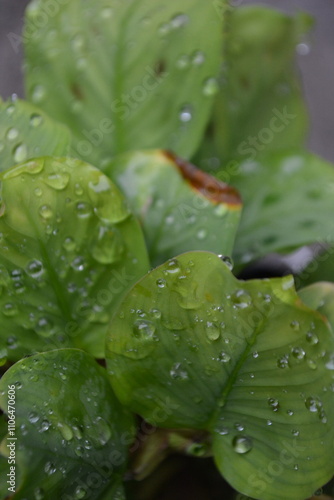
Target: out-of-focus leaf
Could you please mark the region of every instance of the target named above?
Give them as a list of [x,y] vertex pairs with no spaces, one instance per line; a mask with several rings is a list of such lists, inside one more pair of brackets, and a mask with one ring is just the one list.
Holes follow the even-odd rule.
[[[184,157],[189,157],[198,146],[211,111],[214,95],[218,89],[216,78],[220,68],[222,37],[221,20],[211,3],[200,0],[167,1],[161,0],[74,0],[57,5],[52,15],[48,15],[49,0],[34,0],[27,8],[25,34],[27,63],[26,70],[26,87],[29,97],[55,118],[68,124],[75,136],[75,155],[103,167],[104,161],[116,154],[136,149],[161,147],[171,149]],[[38,21],[43,17],[48,21],[42,24]]]
[[[285,252],[307,244],[324,241],[329,243],[334,241],[334,220],[332,216],[334,212],[334,170],[332,165],[318,157],[306,152],[287,153],[269,153],[257,161],[247,161],[240,164],[238,168],[234,170],[230,183],[240,191],[244,204],[244,208],[236,240],[234,257],[237,263],[245,263],[272,252]],[[225,178],[224,171],[221,176]]]
[[127,447],[133,439],[133,422],[131,416],[120,404],[114,395],[108,381],[106,371],[97,364],[88,354],[76,349],[63,349],[40,354],[21,360],[8,370],[0,381],[0,406],[7,413],[7,395],[8,387],[15,387],[15,400],[16,440],[11,439],[10,433],[2,442],[1,451],[4,455],[9,452],[6,444],[15,443],[16,467],[20,473],[20,479],[16,485],[16,493],[14,498],[18,500],[44,498],[51,500],[87,499],[98,500],[105,498],[104,493],[109,492],[109,499],[123,499],[121,483],[127,460]]
[[194,160],[202,167],[210,169],[219,161],[223,167],[229,160],[244,158],[255,159],[260,152],[298,147],[304,145],[308,124],[308,119],[305,106],[296,72],[295,52],[302,35],[309,30],[312,23],[308,15],[300,14],[294,18],[274,10],[257,6],[250,6],[231,10],[226,18],[225,27],[224,66],[219,93],[216,98],[213,116],[203,145]]
[[17,100],[5,102],[0,99],[0,170],[2,171],[14,165],[35,157],[47,155],[64,156],[68,154],[70,149],[71,139],[70,133],[64,125],[58,123],[51,119],[42,111],[32,104],[21,100]]
[[157,265],[178,254],[191,250],[208,250],[218,254],[231,255],[240,217],[241,201],[236,190],[199,170],[189,163],[165,151],[156,150],[147,152],[136,152],[117,157],[108,167],[106,172],[123,191],[130,202],[134,212],[141,221],[152,263]]
[[295,277],[296,284],[298,288],[304,287],[311,284],[321,281],[327,281],[334,282],[334,260],[333,256],[334,252],[334,247],[325,244],[322,248],[320,247],[317,252],[317,255],[315,255],[313,260]]
[[10,360],[16,361],[25,355],[58,347],[78,347],[87,350],[96,357],[104,357],[104,339],[108,322],[115,306],[126,290],[148,270],[147,254],[141,229],[128,208],[125,198],[111,181],[97,169],[79,160],[47,157],[32,160],[1,173],[0,262],[0,283],[2,292],[0,298],[0,352]]
[[[334,284],[327,282],[318,282],[301,289],[298,293],[304,302],[306,304],[313,309],[317,310],[327,318],[334,333]],[[333,353],[333,368],[334,366],[334,351]]]
[[330,479],[333,473],[334,401],[332,396],[333,376],[332,355],[334,347],[334,338],[322,316],[304,305],[295,292],[292,278],[239,282],[218,257],[207,252],[190,252],[167,262],[144,277],[130,291],[112,320],[107,341],[107,364],[114,390],[123,403],[153,424],[162,427],[190,428],[208,430],[212,435],[212,447],[216,463],[223,476],[237,490],[252,497],[270,500],[281,500],[282,496],[290,500],[303,500]]

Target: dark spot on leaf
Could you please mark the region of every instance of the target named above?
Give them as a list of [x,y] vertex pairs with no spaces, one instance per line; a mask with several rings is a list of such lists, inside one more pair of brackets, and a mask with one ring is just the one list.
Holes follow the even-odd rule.
[[174,163],[185,180],[190,184],[192,188],[199,192],[213,203],[222,203],[238,207],[240,207],[242,203],[239,193],[236,189],[216,179],[210,175],[198,169],[189,162],[180,158],[170,151],[164,151],[165,156]]
[[265,197],[263,201],[263,205],[270,205],[275,203],[279,201],[280,197],[280,195],[275,193],[271,193]]
[[154,69],[156,75],[159,76],[163,75],[166,71],[166,63],[164,60],[160,60],[155,64]]

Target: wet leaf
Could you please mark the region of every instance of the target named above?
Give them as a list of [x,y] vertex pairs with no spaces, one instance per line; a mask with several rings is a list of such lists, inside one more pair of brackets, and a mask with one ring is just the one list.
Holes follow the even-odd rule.
[[287,252],[301,246],[316,242],[322,242],[331,243],[334,239],[334,222],[331,215],[334,211],[334,200],[333,196],[334,182],[334,170],[331,164],[320,158],[309,153],[299,151],[287,153],[269,153],[263,156],[257,161],[248,161],[241,163],[235,171],[231,184],[240,191],[244,206],[235,246],[234,256],[237,263],[245,263],[273,252]]
[[[305,304],[314,309],[317,310],[328,319],[334,333],[334,284],[329,282],[318,282],[301,289],[298,293],[301,298]],[[334,368],[334,351],[333,353],[333,370]]]
[[69,154],[71,139],[69,130],[63,125],[52,120],[41,110],[32,104],[18,99],[17,100],[4,102],[0,99],[0,170],[2,171],[14,165],[35,157],[47,155],[53,155],[57,156]]
[[309,31],[312,21],[308,15],[300,14],[294,18],[280,12],[260,6],[248,6],[231,9],[225,19],[224,67],[220,82],[220,90],[216,98],[213,116],[203,146],[194,159],[200,166],[210,170],[219,163],[223,166],[229,165],[230,160],[250,158],[254,159],[261,153],[275,150],[300,147],[304,145],[308,126],[308,118],[296,69],[296,47],[310,48],[305,42],[305,34]]
[[[120,0],[76,0],[58,5],[53,14],[48,16],[48,0],[38,0],[31,3],[27,10],[25,32],[27,65],[26,72],[26,87],[29,98],[43,108],[53,117],[66,123],[75,135],[74,154],[101,167],[115,154],[137,149],[161,147],[171,149],[185,157],[189,157],[197,148],[210,114],[217,85],[216,80],[220,65],[222,36],[220,19],[212,5],[201,0],[168,1],[134,0],[125,2]],[[41,17],[48,20],[42,24],[38,21]]]
[[87,350],[96,357],[104,357],[104,338],[110,316],[119,299],[132,284],[148,270],[148,261],[142,233],[123,196],[112,182],[97,169],[79,160],[47,157],[33,160],[10,169],[1,174],[0,261],[0,284],[2,292],[0,298],[0,353],[14,362],[27,354],[62,347],[78,347]]
[[133,211],[141,221],[152,263],[158,265],[177,254],[192,250],[206,250],[225,255],[231,255],[241,211],[241,200],[236,190],[199,170],[189,163],[165,151],[155,149],[154,151],[130,153],[116,158],[107,168],[106,172],[124,192],[131,204]]
[[[334,348],[334,339],[323,317],[303,304],[295,292],[292,277],[268,280],[238,281],[220,258],[208,252],[189,252],[167,262],[144,277],[130,291],[112,320],[107,341],[107,364],[114,390],[124,404],[153,424],[163,427],[203,429],[211,432],[213,452],[217,466],[224,477],[237,490],[252,497],[281,500],[282,496],[290,500],[304,500],[333,475],[333,370],[327,366]],[[318,337],[318,342],[310,342],[310,335]]]
[[[121,483],[127,460],[127,447],[133,440],[133,420],[120,404],[113,393],[104,370],[87,353],[74,349],[62,349],[40,354],[21,360],[6,372],[0,383],[0,406],[7,413],[7,395],[8,387],[15,388],[16,442],[9,433],[0,446],[2,454],[8,455],[7,443],[15,443],[16,463],[16,471],[21,473],[17,481],[15,499],[23,499],[27,498],[55,500],[104,499],[107,491],[112,499],[123,499]],[[118,490],[120,496],[115,495]]]

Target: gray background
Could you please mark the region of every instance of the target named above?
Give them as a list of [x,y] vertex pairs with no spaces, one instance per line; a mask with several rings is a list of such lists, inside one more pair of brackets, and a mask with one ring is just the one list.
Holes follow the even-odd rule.
[[[334,0],[266,0],[262,1],[246,0],[234,0],[235,4],[242,5],[254,4],[254,3],[272,6],[288,12],[296,12],[302,10],[310,13],[315,17],[316,25],[311,37],[311,51],[307,56],[298,56],[298,63],[302,74],[305,93],[311,117],[311,130],[309,144],[312,151],[334,162],[334,99],[333,95],[334,83]],[[0,0],[0,95],[5,99],[13,93],[23,97],[21,63],[21,51],[14,50],[9,38],[9,34],[15,42],[14,36],[20,36],[24,9],[28,2],[27,0]]]

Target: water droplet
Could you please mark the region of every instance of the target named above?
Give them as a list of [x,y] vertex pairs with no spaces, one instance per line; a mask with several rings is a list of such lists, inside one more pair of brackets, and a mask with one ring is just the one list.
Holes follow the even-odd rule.
[[204,95],[209,97],[213,96],[217,94],[219,90],[219,86],[218,81],[214,78],[209,78],[205,80],[203,84],[203,93]]
[[110,427],[107,423],[102,417],[98,417],[95,422],[94,425],[94,430],[98,435],[98,439],[99,443],[103,446],[109,441],[112,435],[112,432]]
[[233,269],[234,264],[232,258],[228,256],[222,255],[218,255],[218,256],[222,261],[228,268],[231,272]]
[[74,190],[76,195],[79,196],[81,196],[83,193],[84,192],[82,186],[78,183],[76,183],[75,186]]
[[18,313],[18,309],[16,304],[11,303],[7,303],[3,305],[2,312],[5,316],[10,317],[12,317],[16,315]]
[[42,124],[43,120],[42,116],[36,113],[35,113],[30,116],[30,123],[32,127],[37,127]]
[[182,380],[188,380],[189,378],[189,376],[186,370],[182,367],[181,363],[175,363],[171,369],[170,371],[170,375],[173,379]]
[[171,274],[175,274],[180,273],[181,269],[179,263],[176,259],[172,259],[168,261],[165,266],[166,267],[165,272],[166,273]]
[[306,335],[306,339],[309,344],[314,345],[318,344],[319,340],[319,339],[315,332],[309,331]]
[[304,43],[299,43],[298,45],[297,43],[296,50],[298,55],[305,56],[309,54],[310,52],[310,47],[308,44]]
[[309,359],[309,357],[306,361],[307,365],[310,369],[315,370],[317,369],[317,365],[315,361],[313,359]]
[[75,491],[75,499],[81,500],[82,499],[86,497],[87,491],[84,487],[78,485]]
[[244,454],[250,451],[251,451],[253,444],[252,446],[252,441],[249,437],[243,436],[235,436],[232,443],[234,450],[239,454]]
[[11,104],[7,107],[6,111],[7,115],[12,116],[15,111],[15,105]]
[[34,491],[34,500],[44,500],[45,498],[45,494],[43,489],[38,487]]
[[293,321],[290,323],[290,327],[295,331],[298,332],[300,329],[300,323],[297,321]]
[[219,339],[220,335],[220,330],[216,324],[208,321],[206,324],[206,330],[205,328],[206,334],[207,336],[210,341],[214,341]]
[[205,54],[201,51],[195,51],[193,55],[192,56],[192,64],[195,66],[201,66],[205,61]]
[[39,209],[39,213],[42,218],[46,220],[47,220],[53,217],[53,212],[50,206],[46,204],[44,205],[42,205]]
[[16,140],[19,134],[18,130],[16,128],[12,127],[7,130],[6,137],[7,140],[11,141]]
[[124,253],[125,249],[123,242],[121,233],[119,231],[116,227],[99,226],[97,229],[97,234],[94,240],[91,250],[92,255],[94,259],[98,262],[102,264],[110,264],[115,262],[121,259]]
[[154,334],[156,330],[154,323],[150,321],[144,320],[138,320],[134,323],[133,332],[134,336],[140,340],[152,340],[154,336]]
[[157,279],[156,282],[157,286],[160,288],[165,288],[167,285],[166,280],[159,278],[161,279]]
[[77,203],[76,208],[77,214],[79,218],[84,219],[90,217],[92,214],[92,208],[90,204],[82,201]]
[[277,360],[277,365],[279,368],[284,369],[289,367],[289,363],[288,356],[283,356]]
[[76,244],[72,237],[66,237],[64,241],[62,246],[67,252],[71,252],[75,250],[76,248]]
[[182,107],[180,112],[179,114],[179,118],[181,122],[186,123],[191,121],[192,119],[192,109],[191,107],[187,105]]
[[303,348],[301,347],[295,347],[292,349],[292,353],[293,357],[297,359],[298,360],[303,360],[305,358],[305,354],[306,354]]
[[40,418],[39,415],[34,412],[30,412],[28,416],[28,419],[30,423],[34,424],[38,422]]
[[162,314],[160,310],[154,308],[150,310],[150,314],[152,318],[156,319],[160,319]]
[[71,263],[72,268],[77,271],[83,271],[87,265],[85,259],[81,256],[79,256],[75,258]]
[[59,173],[55,173],[48,175],[48,176],[44,181],[47,185],[56,190],[62,190],[66,188],[69,182],[70,178],[70,174],[66,172],[57,172]]
[[40,432],[45,432],[50,429],[51,424],[48,420],[44,419],[44,421],[43,419],[40,425]]
[[231,299],[235,308],[242,309],[246,308],[252,304],[252,299],[248,292],[244,290],[240,289],[239,289],[231,295]]
[[35,327],[37,333],[42,336],[46,337],[52,334],[53,332],[53,328],[54,326],[52,321],[45,317],[41,317],[38,321],[36,326]]
[[299,467],[296,463],[294,466],[294,470],[297,471],[299,470]]
[[226,363],[230,361],[231,360],[231,356],[227,353],[223,351],[219,354],[218,360],[224,363]]
[[181,13],[172,17],[171,21],[170,22],[170,27],[173,29],[178,29],[184,26],[188,23],[189,19],[187,15],[182,13]]
[[273,398],[269,398],[268,400],[268,404],[272,410],[272,411],[277,412],[279,410],[280,406],[279,401],[277,399]]
[[34,103],[38,103],[42,102],[45,98],[46,96],[46,92],[45,88],[41,85],[37,85],[33,88],[32,93],[32,100]]
[[68,441],[72,440],[74,436],[73,433],[72,429],[66,424],[58,422],[57,426],[63,438],[67,441]]
[[207,235],[207,231],[205,229],[202,229],[198,230],[197,234],[197,238],[200,240],[204,240],[205,239]]
[[267,420],[267,422],[266,422],[268,426],[271,426],[272,425],[272,421],[271,420]]
[[300,435],[300,431],[295,429],[294,429],[291,431],[294,436],[297,437]]
[[188,68],[190,64],[190,60],[189,56],[185,55],[183,55],[179,57],[176,62],[176,66],[177,68],[182,70]]
[[32,278],[36,279],[40,277],[41,277],[44,272],[44,270],[42,262],[36,259],[28,263],[26,270],[27,274],[31,276]]
[[40,197],[42,196],[43,192],[41,188],[38,187],[34,189],[34,192],[35,196]]
[[20,143],[14,148],[12,152],[13,154],[13,158],[16,163],[24,162],[27,158],[28,154],[28,150],[27,146],[23,143]]
[[311,412],[318,412],[321,408],[322,410],[322,403],[320,399],[318,398],[312,397],[308,397],[305,401],[305,405],[307,409]]
[[8,354],[7,349],[3,349],[5,348],[1,349],[0,350],[0,367],[4,366],[7,362],[7,358]]
[[44,470],[46,474],[50,475],[54,474],[57,470],[55,465],[51,462],[47,462],[44,467]]

